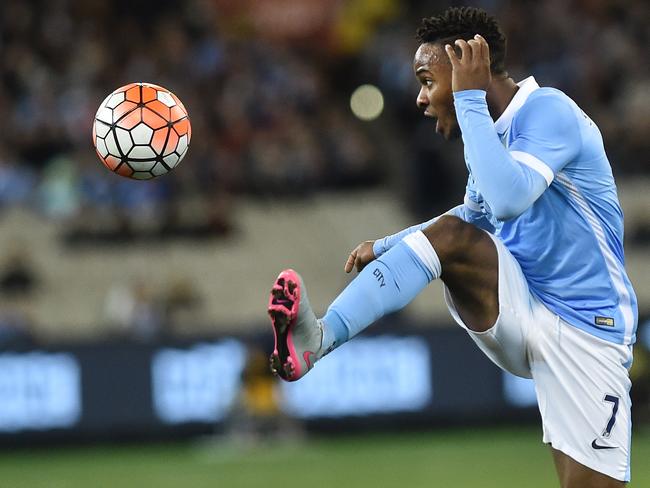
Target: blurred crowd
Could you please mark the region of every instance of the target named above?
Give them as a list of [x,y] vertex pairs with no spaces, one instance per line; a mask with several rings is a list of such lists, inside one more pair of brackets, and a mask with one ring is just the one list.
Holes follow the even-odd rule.
[[[120,245],[145,239],[203,239],[226,235],[237,227],[232,215],[237,196],[306,198],[318,191],[377,184],[392,185],[417,218],[428,218],[449,208],[461,198],[467,176],[459,143],[447,144],[434,135],[432,121],[424,119],[414,104],[418,88],[412,72],[412,58],[417,45],[413,34],[421,18],[441,11],[451,2],[406,0],[160,0],[154,4],[143,0],[3,0],[0,4],[0,212],[20,205],[61,223],[61,236],[67,245]],[[508,38],[507,68],[517,81],[533,74],[541,85],[555,86],[570,95],[600,125],[615,175],[647,176],[650,147],[650,33],[646,0],[477,0],[471,3],[496,14]],[[189,155],[173,174],[147,182],[132,181],[109,173],[95,156],[91,139],[92,120],[99,104],[115,88],[134,81],[149,81],[170,89],[183,101],[190,114],[193,133]],[[172,298],[137,284],[113,284],[107,297],[103,318],[138,337],[149,337],[201,303],[201,295],[179,283]],[[0,295],[33,297],[39,291],[39,279],[19,252],[8,251],[6,262],[0,263]],[[348,107],[350,92],[364,82],[378,85],[387,104],[379,120],[368,124],[355,119]],[[21,317],[7,308],[0,315],[0,335],[22,329]]]
[[[442,147],[414,107],[415,86],[410,64],[415,44],[413,33],[419,19],[441,10],[450,3],[349,0],[239,2],[224,0],[159,1],[154,7],[144,1],[8,0],[0,4],[0,206],[24,203],[35,207],[50,217],[66,219],[70,243],[93,237],[128,240],[142,234],[156,237],[181,234],[200,236],[229,232],[231,196],[238,193],[308,195],[320,189],[378,182],[386,176],[380,160],[387,157],[381,143],[408,147],[399,157],[410,168],[406,194],[422,199],[422,210],[445,204],[462,184],[464,170],[456,153]],[[508,66],[515,79],[534,74],[540,83],[564,89],[595,119],[603,131],[615,170],[620,173],[647,172],[650,92],[647,3],[641,0],[565,0],[529,1],[479,0],[473,3],[496,14],[508,36]],[[90,128],[95,110],[106,94],[121,85],[138,80],[155,82],[174,91],[189,109],[193,126],[192,147],[185,165],[172,176],[145,185],[109,175],[96,161],[90,145]],[[355,82],[376,82],[386,94],[388,123],[370,135],[347,109],[347,98]],[[199,210],[194,221],[184,221],[182,207],[189,198]],[[137,227],[147,221],[148,229]]]
[[[229,212],[233,193],[301,195],[326,187],[362,184],[372,181],[373,147],[344,103],[337,103],[339,95],[323,74],[324,65],[311,52],[235,33],[222,34],[218,1],[155,2],[120,1],[9,1],[0,3],[1,66],[0,113],[0,205],[30,204],[48,216],[65,220],[68,242],[113,240],[181,235],[200,236],[224,233],[230,229]],[[189,111],[193,129],[192,147],[183,165],[172,176],[143,184],[108,174],[95,157],[89,132],[99,103],[112,90],[131,81],[152,81],[177,93]],[[183,207],[191,203],[193,219],[185,219]]]

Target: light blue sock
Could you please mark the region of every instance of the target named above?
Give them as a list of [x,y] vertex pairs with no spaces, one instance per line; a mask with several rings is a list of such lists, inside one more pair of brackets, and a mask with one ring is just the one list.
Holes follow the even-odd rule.
[[430,282],[440,276],[441,266],[437,255],[423,232],[419,231],[408,236],[376,260],[368,264],[362,271],[331,304],[322,320],[324,326],[323,349],[328,352],[343,344],[383,316],[402,308],[415,298]]

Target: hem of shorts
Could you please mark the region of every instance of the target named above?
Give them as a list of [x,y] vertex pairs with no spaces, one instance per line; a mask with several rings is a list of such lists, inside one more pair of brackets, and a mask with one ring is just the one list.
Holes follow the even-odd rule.
[[563,444],[555,443],[551,440],[544,440],[543,442],[550,445],[555,449],[563,453],[579,463],[595,471],[610,477],[619,481],[630,482],[631,476],[628,476],[628,471],[627,468],[623,474],[618,470],[604,468],[602,465],[598,466],[592,460],[587,458],[580,453]]
[[499,307],[498,315],[495,321],[489,328],[484,331],[475,331],[471,329],[466,325],[458,312],[449,289],[443,283],[444,291],[444,298],[448,309],[453,318],[457,323],[461,327],[471,334],[480,336],[487,335],[493,333],[495,329],[498,325],[502,314],[501,312],[501,308]]

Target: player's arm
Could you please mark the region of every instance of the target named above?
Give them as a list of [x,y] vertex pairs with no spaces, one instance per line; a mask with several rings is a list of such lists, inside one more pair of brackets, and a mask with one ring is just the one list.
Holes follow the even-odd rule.
[[[364,241],[355,247],[350,253],[344,267],[345,272],[348,273],[355,269],[360,272],[368,263],[382,255],[408,235],[419,230],[422,230],[434,223],[441,216],[438,216],[425,222],[409,227],[394,234],[375,240]],[[490,232],[495,231],[490,223],[485,217],[477,203],[470,199],[469,190],[465,197],[465,203],[452,208],[443,215],[453,215],[465,221],[473,224]]]
[[[466,222],[471,223],[489,232],[494,232],[494,229],[481,210],[480,206],[470,198],[467,192],[463,204],[454,207],[443,214],[455,216]],[[407,228],[397,233],[384,237],[373,242],[373,254],[376,259],[390,249],[408,235],[419,230],[423,230],[440,218],[440,215],[427,221]]]
[[499,220],[508,220],[525,212],[550,185],[555,175],[578,151],[580,138],[579,129],[575,116],[567,103],[552,97],[541,97],[526,105],[524,113],[518,115],[518,122],[521,126],[518,137],[507,150],[500,141],[486,103],[486,90],[491,80],[489,50],[484,39],[478,36],[472,41],[456,41],[463,54],[459,59],[451,46],[445,46],[453,68],[452,85],[457,116],[473,177],[492,213]]

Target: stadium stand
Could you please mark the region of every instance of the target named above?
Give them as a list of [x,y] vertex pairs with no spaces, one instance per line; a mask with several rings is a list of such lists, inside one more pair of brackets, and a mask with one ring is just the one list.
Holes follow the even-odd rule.
[[[358,240],[378,236],[447,209],[461,193],[465,175],[458,147],[443,148],[433,139],[430,126],[414,108],[415,89],[410,62],[415,42],[409,33],[418,18],[438,8],[442,2],[378,2],[361,17],[354,15],[354,2],[309,2],[301,22],[288,22],[251,2],[159,2],[154,13],[138,2],[34,2],[10,0],[0,4],[0,282],[15,266],[15,249],[20,247],[24,271],[33,280],[24,293],[0,292],[0,321],[4,329],[49,341],[130,335],[144,340],[168,332],[190,334],[220,328],[254,328],[263,323],[267,288],[277,270],[290,263],[311,278],[313,302],[323,307],[348,278],[337,265]],[[648,151],[650,83],[645,65],[634,61],[648,58],[649,34],[642,19],[645,2],[496,2],[488,3],[503,21],[509,36],[509,62],[517,79],[533,72],[540,82],[566,90],[599,123],[607,142],[627,217],[628,261],[642,307],[650,302]],[[174,90],[189,108],[194,130],[189,156],[174,174],[147,184],[120,179],[104,171],[92,153],[89,128],[98,103],[115,87],[136,80],[152,80]],[[354,87],[370,80],[382,89],[388,106],[378,122],[364,125],[347,110],[347,98]],[[407,312],[429,317],[446,317],[439,293],[426,293]],[[281,216],[294,212],[304,233],[304,246],[286,245],[290,230]],[[586,35],[575,41],[577,25]],[[301,248],[300,255],[289,255],[289,248]],[[277,188],[289,189],[278,201]]]

